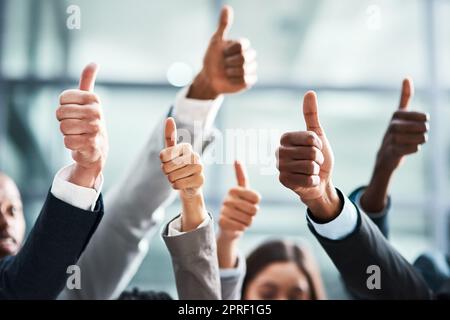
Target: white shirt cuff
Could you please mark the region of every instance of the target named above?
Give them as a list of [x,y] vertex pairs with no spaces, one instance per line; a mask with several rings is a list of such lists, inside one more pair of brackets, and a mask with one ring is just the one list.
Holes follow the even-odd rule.
[[[179,217],[175,219],[171,222],[170,223],[168,227],[168,236],[170,237],[182,235],[186,233],[181,231],[180,232],[182,224],[181,215]],[[208,214],[207,216],[203,221],[196,229],[199,229],[206,226],[210,223],[211,219]]]
[[76,185],[68,181],[72,168],[74,164],[61,168],[57,173],[54,178],[51,189],[51,193],[60,200],[80,209],[85,210],[94,211],[98,199],[100,195],[103,184],[103,174],[100,175],[95,182],[94,189]]
[[344,203],[343,208],[341,212],[336,218],[329,222],[323,224],[314,222],[311,218],[307,215],[308,220],[319,235],[325,238],[332,240],[339,240],[344,238],[352,234],[357,226],[357,222],[358,218],[357,210],[354,204],[343,194]]
[[188,93],[190,86],[185,86],[176,96],[173,113],[174,117],[180,122],[194,126],[199,126],[206,131],[212,128],[215,119],[223,101],[223,96],[221,95],[213,100],[204,100],[190,99],[186,97]]
[[385,206],[385,207],[382,211],[378,212],[368,212],[363,209],[361,205],[360,200],[366,189],[364,188],[362,188],[356,193],[354,201],[355,203],[358,207],[360,211],[364,213],[370,217],[375,218],[384,216],[388,211],[388,206]]

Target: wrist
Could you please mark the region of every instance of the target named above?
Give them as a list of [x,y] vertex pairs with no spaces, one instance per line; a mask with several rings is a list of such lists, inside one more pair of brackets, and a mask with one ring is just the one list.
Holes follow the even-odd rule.
[[75,164],[70,173],[68,181],[74,184],[82,187],[89,188],[93,189],[95,187],[95,183],[101,173],[101,168],[99,167],[85,168],[77,164]]
[[191,99],[204,100],[212,100],[216,99],[219,95],[219,93],[215,91],[211,84],[211,82],[203,70],[194,78],[194,79],[189,89],[187,94],[187,98]]
[[240,238],[240,233],[235,231],[220,229],[219,233],[218,234],[218,241],[219,241],[223,244],[227,244],[231,245],[233,243],[237,243]]
[[387,204],[388,192],[389,185],[393,172],[394,171],[389,169],[384,166],[376,164],[369,184],[362,195],[359,202],[362,209],[366,212],[370,213],[383,211]]
[[180,197],[182,204],[182,211],[181,215],[182,223],[182,232],[188,232],[197,229],[200,224],[207,218],[207,213],[205,207],[204,200],[202,194],[200,193],[195,194],[188,197],[186,196],[182,196],[182,192],[180,192]]
[[334,219],[339,215],[342,210],[343,204],[335,188],[330,181],[325,188],[324,192],[319,198],[303,201],[305,203],[312,214],[317,220],[325,223],[330,221]]
[[237,263],[238,255],[237,256],[238,249],[238,245],[239,237],[230,237],[231,232],[223,231],[225,230],[221,230],[217,239],[217,247],[219,267],[222,269],[228,269],[235,268]]
[[401,161],[402,157],[396,156],[391,152],[389,152],[386,148],[382,146],[377,152],[373,175],[377,174],[377,176],[390,177],[398,166]]

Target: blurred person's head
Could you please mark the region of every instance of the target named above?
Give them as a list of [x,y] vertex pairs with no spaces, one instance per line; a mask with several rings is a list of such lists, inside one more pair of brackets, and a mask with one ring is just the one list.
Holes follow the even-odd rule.
[[13,180],[6,175],[0,172],[0,259],[1,259],[7,256],[14,255],[19,251],[23,241],[25,233],[25,221],[23,213],[23,208],[19,190]]
[[246,300],[310,300],[325,299],[325,293],[322,282],[319,269],[315,260],[309,250],[302,246],[287,241],[277,240],[273,240],[265,243],[256,248],[247,258],[247,270],[242,289],[242,298]]

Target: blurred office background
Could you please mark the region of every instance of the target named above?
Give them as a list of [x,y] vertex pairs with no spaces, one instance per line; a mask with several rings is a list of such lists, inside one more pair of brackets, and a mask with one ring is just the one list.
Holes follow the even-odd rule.
[[[377,149],[392,113],[398,106],[401,80],[409,74],[416,83],[416,95],[412,107],[431,113],[431,129],[429,141],[420,154],[410,156],[396,175],[392,187],[391,235],[393,243],[410,261],[426,248],[448,250],[449,171],[450,96],[450,0],[349,0],[343,1],[321,0],[229,0],[235,11],[235,22],[231,31],[231,37],[248,37],[258,52],[259,82],[250,92],[226,98],[217,120],[218,129],[255,128],[288,131],[304,128],[301,112],[301,98],[307,89],[317,89],[322,120],[334,149],[336,160],[334,181],[345,193],[368,181]],[[21,188],[30,229],[57,169],[70,162],[70,155],[64,148],[54,113],[59,93],[64,89],[76,86],[80,72],[86,63],[94,61],[101,65],[96,92],[102,97],[109,130],[111,149],[106,171],[105,192],[115,183],[144,145],[155,125],[165,114],[180,86],[185,85],[200,68],[202,57],[210,36],[216,27],[217,16],[223,1],[203,0],[130,1],[82,0],[0,0],[0,169],[13,177]],[[293,193],[281,186],[276,175],[261,174],[261,164],[249,165],[250,183],[264,195],[260,214],[241,242],[245,253],[267,238],[282,237],[309,242],[319,260],[330,298],[342,298],[342,289],[336,270],[306,228],[304,210]],[[155,236],[148,256],[130,286],[175,292],[169,257],[159,236]],[[210,165],[207,170],[206,200],[210,210],[217,214],[227,189],[235,184],[232,165]],[[81,29],[70,29],[66,26],[69,5],[77,5],[81,11]],[[178,213],[179,205],[176,201],[167,211],[166,220]]]

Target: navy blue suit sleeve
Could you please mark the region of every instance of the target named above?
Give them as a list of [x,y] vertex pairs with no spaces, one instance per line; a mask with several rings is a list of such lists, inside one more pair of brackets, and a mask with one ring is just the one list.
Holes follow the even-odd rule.
[[68,276],[67,271],[68,266],[75,265],[101,220],[104,211],[102,197],[100,196],[94,211],[86,211],[72,206],[56,198],[49,192],[47,198],[39,216],[24,245],[17,255],[0,260],[0,299],[55,299],[65,285]]
[[[380,215],[376,215],[366,214],[378,228],[384,236],[388,239],[389,237],[389,226],[388,213],[390,209],[391,204],[391,200],[389,195],[385,210],[385,214]],[[349,199],[359,207],[359,210],[363,210],[359,206],[359,201],[357,201],[357,196],[362,190],[366,188],[366,186],[362,186],[354,190],[354,191],[350,193],[349,198]]]
[[[323,237],[316,232],[313,225],[308,221],[308,226],[328,255],[340,273],[346,286],[355,297],[362,299],[430,299],[434,296],[420,273],[396,250],[392,246],[368,217],[357,208],[358,219],[357,226],[353,233],[340,240],[331,240]],[[368,286],[371,273],[367,267],[378,267],[380,279],[380,287],[375,289]]]

